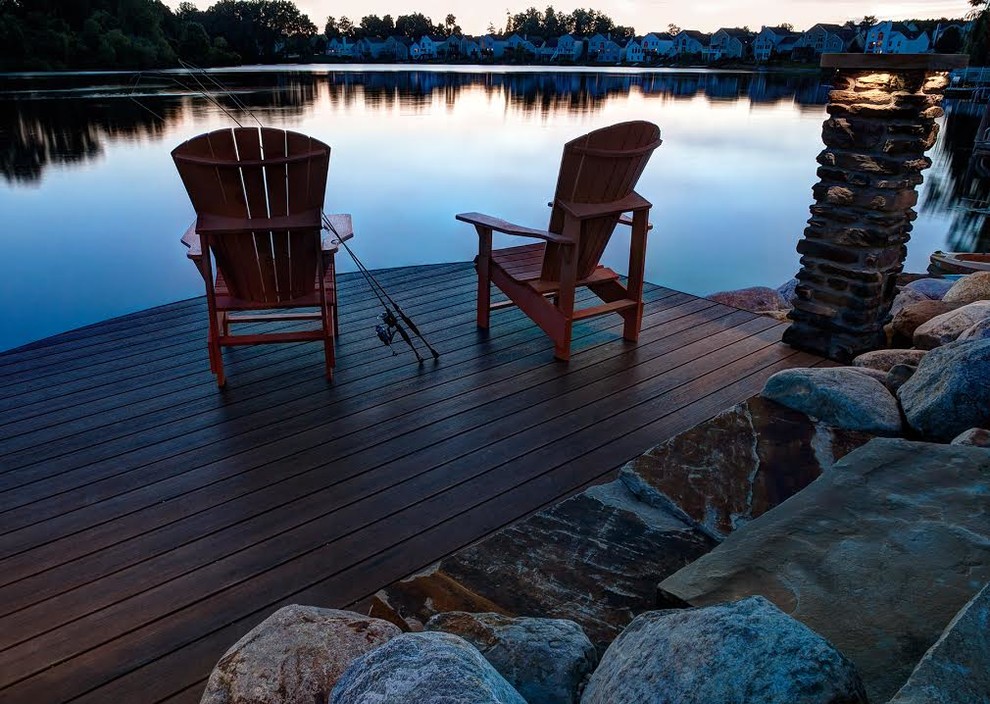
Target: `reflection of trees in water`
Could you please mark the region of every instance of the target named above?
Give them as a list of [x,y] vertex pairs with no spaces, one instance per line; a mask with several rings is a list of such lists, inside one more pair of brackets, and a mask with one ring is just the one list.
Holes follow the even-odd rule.
[[974,140],[985,106],[969,102],[947,101],[943,133],[932,155],[933,168],[925,173],[927,182],[924,197],[920,205],[926,212],[941,213],[952,213],[946,240],[948,247],[953,251],[986,251],[990,246],[990,225],[985,214],[977,211],[990,208],[990,172],[978,169],[971,159]]
[[[144,109],[130,101],[112,100],[82,100],[70,99],[0,101],[0,171],[8,182],[31,182],[40,179],[44,168],[51,164],[68,164],[84,162],[102,155],[104,140],[127,140],[150,137],[160,137],[165,125]],[[160,113],[167,107],[156,101],[149,101],[150,108]]]
[[[508,109],[543,115],[559,112],[595,112],[611,98],[637,91],[647,98],[682,100],[702,96],[712,101],[748,100],[755,106],[791,101],[803,110],[807,106],[820,110],[827,96],[816,75],[746,74],[696,72],[628,74],[624,73],[563,72],[473,73],[421,71],[289,72],[219,72],[212,75],[264,122],[283,124],[315,108],[318,96],[325,94],[333,107],[346,107],[360,103],[370,108],[422,112],[439,100],[451,110],[463,91],[481,89],[491,98],[502,98]],[[167,72],[143,75],[139,86],[140,106],[128,98],[134,81],[128,76],[90,74],[0,78],[0,96],[9,95],[15,99],[0,101],[0,170],[8,181],[37,181],[48,164],[80,163],[101,155],[105,141],[161,138],[167,127],[191,116],[196,120],[214,116],[218,109],[200,94],[196,81],[185,74]],[[232,109],[232,97],[217,96],[224,105]],[[164,123],[148,112],[162,116]]]

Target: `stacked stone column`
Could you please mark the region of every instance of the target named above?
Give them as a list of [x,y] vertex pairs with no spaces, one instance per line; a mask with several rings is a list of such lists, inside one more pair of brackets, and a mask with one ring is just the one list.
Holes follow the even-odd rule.
[[811,207],[811,217],[797,248],[802,257],[791,325],[784,335],[785,343],[846,363],[860,353],[884,346],[884,328],[895,293],[896,276],[902,270],[918,197],[916,188],[923,180],[921,172],[932,164],[924,153],[936,143],[943,91],[948,84],[948,69],[966,65],[966,56],[839,54],[823,56],[822,67],[837,69],[823,127],[824,150],[819,156],[818,183],[812,190],[816,202]]

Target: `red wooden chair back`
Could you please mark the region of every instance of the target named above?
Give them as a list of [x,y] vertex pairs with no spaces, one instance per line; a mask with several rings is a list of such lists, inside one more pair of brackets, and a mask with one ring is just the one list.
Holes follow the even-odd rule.
[[[231,295],[243,300],[270,305],[289,301],[312,293],[316,287],[321,255],[319,215],[324,201],[331,149],[328,145],[302,134],[274,128],[235,128],[217,130],[188,140],[173,150],[172,156],[201,224],[223,222],[238,229],[208,235],[208,241],[219,271]],[[305,226],[283,220],[288,217],[305,215]],[[259,230],[251,227],[252,220],[258,220]]]
[[[661,143],[659,126],[645,121],[631,121],[596,130],[565,144],[554,200],[595,204],[619,201],[632,193],[653,152]],[[620,217],[616,215],[586,221],[582,233],[577,272],[578,279],[589,277],[597,265]],[[558,280],[560,270],[561,246],[550,243],[546,247],[541,278],[547,280]],[[555,203],[547,230],[560,234],[564,225],[564,211]]]

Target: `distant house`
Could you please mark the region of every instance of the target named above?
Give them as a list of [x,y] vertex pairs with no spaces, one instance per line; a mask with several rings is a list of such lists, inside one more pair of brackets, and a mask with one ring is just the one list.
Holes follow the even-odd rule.
[[443,54],[448,57],[472,58],[476,59],[481,57],[481,46],[479,42],[470,37],[457,35],[453,35],[446,40],[444,47]]
[[790,52],[800,35],[782,27],[773,27],[763,26],[753,42],[753,58],[758,62],[766,62],[775,56],[779,56]]
[[576,61],[580,59],[584,49],[584,40],[573,34],[569,34],[557,38],[557,52],[554,60],[563,60]]
[[711,35],[693,30],[683,30],[674,37],[674,54],[678,56],[703,55],[710,41]]
[[672,56],[674,52],[674,37],[668,33],[656,32],[651,32],[642,38],[641,43],[645,57],[649,59]]
[[842,53],[847,52],[853,47],[860,35],[857,29],[853,27],[830,24],[816,24],[804,33],[794,45],[795,50],[800,49],[807,49],[810,54],[817,56],[828,53]]
[[483,56],[497,59],[504,57],[508,42],[503,38],[492,35],[486,35],[479,40],[480,49]]
[[535,57],[537,54],[537,49],[535,44],[527,38],[514,33],[506,42],[506,51],[512,53],[519,54],[521,53],[525,55]]
[[420,58],[435,58],[444,51],[446,44],[445,38],[428,35],[423,35],[418,42],[419,48],[418,53]]
[[411,57],[410,47],[412,43],[408,38],[397,36],[391,36],[385,42],[381,52],[382,58],[388,58],[394,61],[408,61]]
[[884,21],[870,27],[867,33],[865,41],[865,53],[893,53],[897,54],[916,53],[925,53],[931,48],[932,42],[927,32],[919,30],[915,24],[889,21]]
[[621,60],[626,63],[631,64],[638,64],[643,62],[645,57],[642,45],[636,38],[631,38],[620,43],[621,53]]
[[353,56],[366,59],[377,59],[381,58],[385,47],[386,41],[380,38],[363,38],[354,43],[353,48]]
[[748,30],[739,28],[721,28],[712,35],[707,48],[702,53],[708,61],[716,61],[724,59],[740,59],[748,56],[753,39],[753,33]]
[[345,36],[340,38],[332,38],[328,43],[326,51],[327,56],[342,58],[348,58],[353,56],[353,44],[349,43]]
[[962,41],[968,36],[972,29],[973,23],[969,22],[962,23],[958,22],[948,22],[942,23],[940,22],[932,32],[931,43],[934,51],[935,46],[946,32],[953,28],[957,32]]
[[589,43],[589,58],[594,56],[597,61],[603,63],[617,63],[623,60],[624,52],[620,44],[608,37],[606,37],[603,42],[599,42],[597,51],[594,53]]
[[597,56],[602,50],[604,46],[610,39],[602,34],[598,33],[587,39],[588,52],[589,58]]

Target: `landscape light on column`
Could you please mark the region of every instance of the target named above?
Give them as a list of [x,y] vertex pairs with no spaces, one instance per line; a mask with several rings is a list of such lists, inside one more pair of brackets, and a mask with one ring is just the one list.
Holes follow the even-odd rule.
[[786,343],[844,362],[885,344],[884,326],[895,294],[896,278],[903,268],[918,197],[917,186],[924,180],[921,172],[932,165],[924,153],[934,145],[939,130],[935,120],[943,115],[941,103],[950,70],[967,66],[969,57],[956,55],[824,54],[821,66],[835,69],[823,131],[824,151],[818,156],[820,181],[813,187],[812,215],[797,249],[802,256],[791,326],[783,335]]

